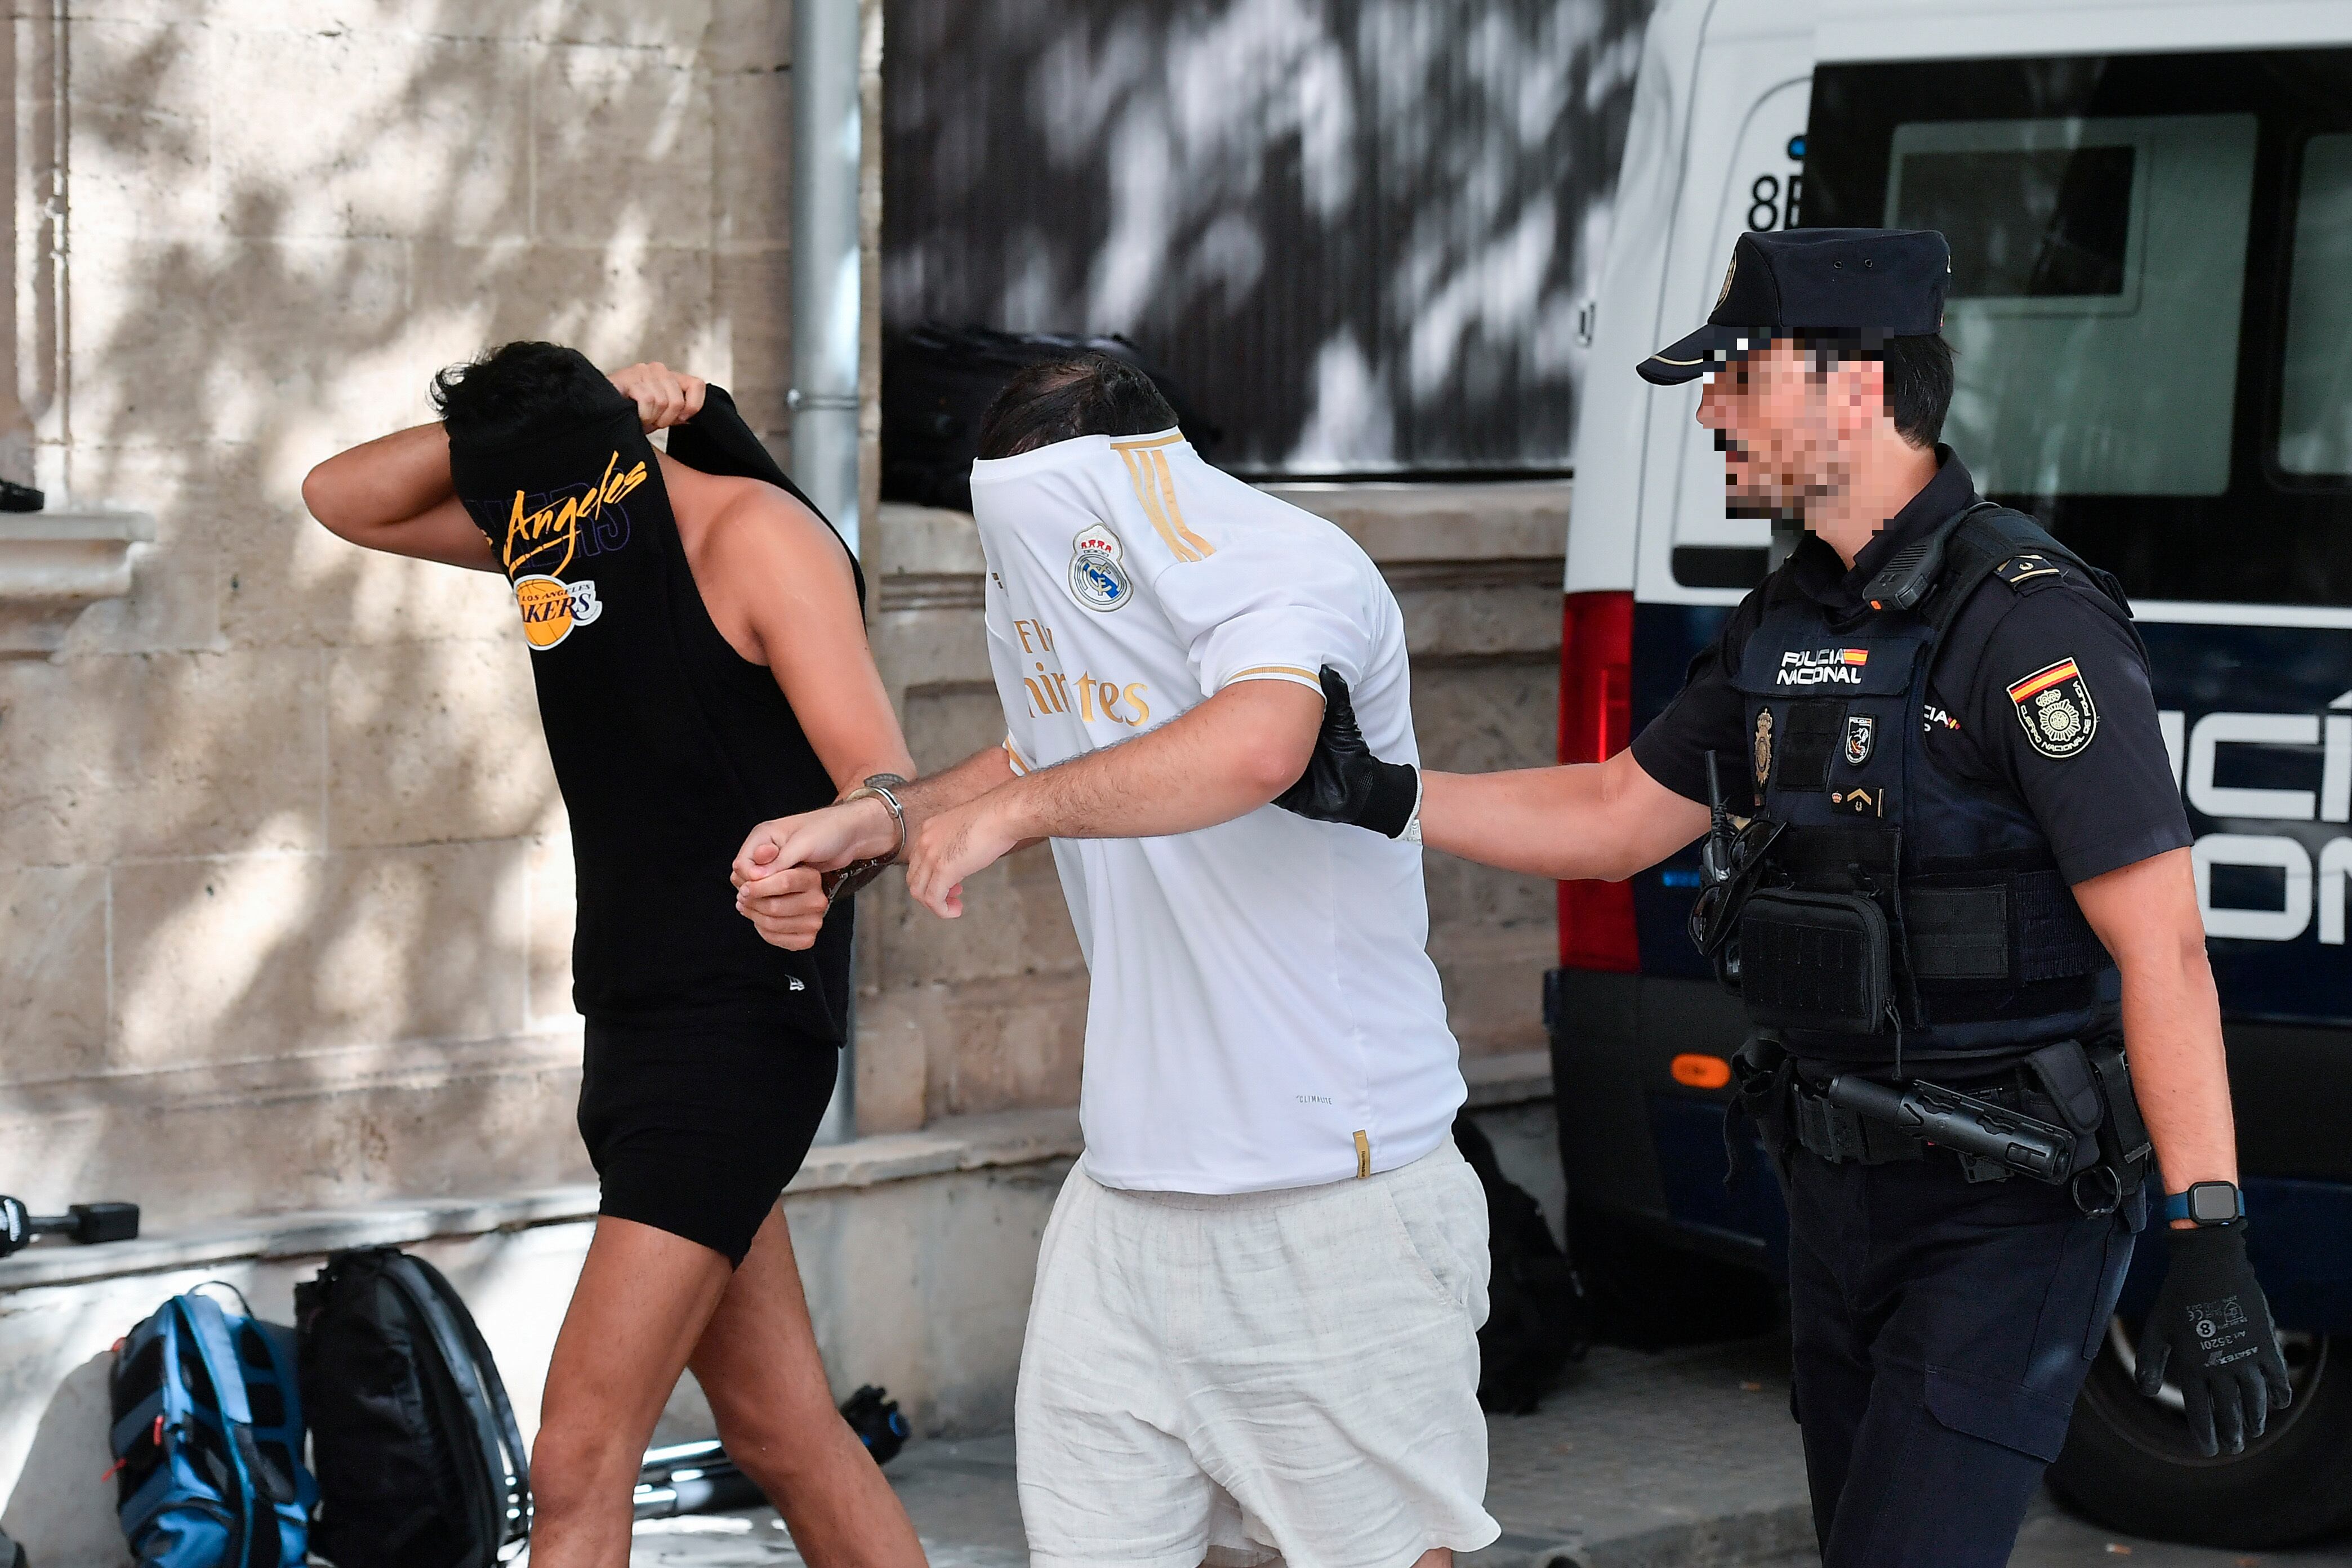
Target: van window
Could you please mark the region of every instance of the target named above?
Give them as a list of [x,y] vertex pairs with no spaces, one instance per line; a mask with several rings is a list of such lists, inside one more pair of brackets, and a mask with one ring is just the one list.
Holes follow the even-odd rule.
[[1957,394],[1944,432],[1986,493],[2034,513],[2063,540],[2119,576],[2136,599],[2352,606],[2352,49],[2302,50],[1839,64],[1817,69],[1811,99],[1801,223],[1808,226],[1937,227],[1952,242],[1954,274],[1944,331],[1956,349]]
[[2256,124],[2252,116],[2182,116],[2161,119],[2051,119],[1901,124],[1895,132],[1884,223],[1892,227],[1940,229],[1953,242],[1953,277],[1944,333],[1955,349],[1957,390],[1946,434],[1987,491],[2032,494],[2217,495],[2226,490]]
[[2280,468],[2292,476],[2352,476],[2352,132],[2313,137],[2305,146],[2294,233],[2277,458]]

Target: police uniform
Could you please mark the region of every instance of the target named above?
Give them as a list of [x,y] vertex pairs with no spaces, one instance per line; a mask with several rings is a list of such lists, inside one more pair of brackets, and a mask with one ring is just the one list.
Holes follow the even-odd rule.
[[[2075,904],[2071,886],[2192,842],[2153,702],[2146,655],[2116,586],[2018,513],[1983,502],[1960,458],[1939,446],[1937,474],[1847,565],[1814,534],[1734,611],[1669,707],[1633,742],[1634,759],[1657,783],[1701,803],[1715,786],[1748,827],[1694,931],[1745,1000],[1758,1037],[1741,1052],[1741,1104],[1761,1124],[1788,1194],[1794,1387],[1823,1557],[1831,1564],[2003,1563],[2043,1468],[2056,1457],[2143,1225],[2144,1133],[2121,1149],[2118,1124],[2137,1125],[2122,1078],[2110,961]],[[1713,324],[1642,367],[1653,381],[1685,380],[1771,333],[1726,331],[1722,319],[1841,329],[1878,321],[1894,336],[1936,331],[1948,263],[1941,237],[1804,232],[1743,239]],[[2040,1173],[1936,1144],[1830,1091],[1842,1077],[1892,1095],[1922,1081],[2062,1132]]]
[[[1661,785],[1717,811],[1690,929],[1751,1020],[1726,1134],[1736,1159],[1756,1121],[1788,1195],[1794,1388],[1823,1558],[1830,1568],[2003,1564],[2042,1468],[2056,1456],[2147,1216],[2143,1183],[2152,1153],[2120,1047],[2115,968],[2074,898],[2074,886],[2192,842],[2152,699],[2146,654],[2117,584],[2020,513],[1981,500],[1960,458],[1938,446],[1936,474],[1847,564],[1811,534],[1733,612],[1668,708],[1633,742],[1633,760]],[[1707,325],[1637,367],[1654,384],[1685,383],[1780,338],[1836,349],[1939,332],[1950,248],[1931,232],[1801,230],[1742,236]],[[2170,1365],[2200,1449],[2241,1446],[2292,1393],[2261,1289],[2246,1258],[2243,1199],[2229,1182],[2198,1181],[2166,1200],[2171,1264],[2137,1340],[2139,1387],[2152,1396]],[[1420,797],[1411,766],[1374,758],[1333,700],[1308,773],[1281,803],[1307,816],[1394,832],[1378,801]]]
[[[1633,743],[1635,760],[1655,781],[1693,800],[1708,799],[1707,752],[1740,816],[1765,810],[1826,831],[1849,854],[1870,838],[1839,829],[1896,827],[1910,840],[1906,884],[1918,1012],[1897,1004],[1905,1069],[2014,1103],[2038,1089],[2017,1082],[2020,1058],[2052,1040],[2111,1037],[2115,1026],[2100,979],[2108,963],[2072,900],[2071,885],[2192,842],[2157,718],[2145,653],[2115,599],[2085,569],[2050,552],[2021,548],[1983,576],[1938,636],[1920,613],[1873,611],[1863,592],[1894,557],[1958,525],[1979,502],[1962,460],[1940,447],[1938,474],[1846,568],[1829,546],[1809,533],[1785,565],[1735,610],[1674,701]],[[1799,1146],[1785,1150],[1795,1391],[1824,1558],[1831,1563],[2004,1561],[2042,1468],[2059,1453],[2074,1399],[2100,1342],[2144,1215],[2135,1192],[2110,1215],[2084,1214],[2071,1185],[2021,1179],[1970,1181],[1948,1152],[1904,1149],[1882,1163],[1829,1159]],[[1782,1028],[1797,1079],[1769,1091],[1805,1096],[1851,1067],[1894,1079],[1896,1031],[1847,1032]],[[2005,931],[1948,920],[1937,942],[1922,916],[2006,903]]]

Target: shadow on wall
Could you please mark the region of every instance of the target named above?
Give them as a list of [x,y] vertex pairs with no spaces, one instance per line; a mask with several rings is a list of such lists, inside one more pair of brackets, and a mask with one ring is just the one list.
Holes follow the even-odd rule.
[[[0,954],[0,1189],[58,1194],[163,1168],[184,1173],[132,1191],[160,1225],[199,1214],[576,1178],[584,1172],[557,1080],[577,1068],[568,988],[571,865],[510,602],[496,578],[368,555],[325,535],[300,508],[302,473],[338,447],[428,417],[432,370],[520,335],[573,342],[606,364],[658,357],[726,380],[763,434],[783,427],[787,6],[479,5],[440,0],[397,26],[242,27],[228,21],[19,18],[13,36],[25,148],[63,147],[72,261],[61,279],[47,258],[65,247],[33,193],[19,195],[18,224],[38,225],[19,353],[43,482],[56,493],[152,510],[160,526],[129,598],[86,615],[57,662],[0,664],[0,908],[10,930],[54,934],[36,962]],[[352,1115],[313,1115],[316,1095],[350,1088],[364,1103]],[[230,1100],[260,1108],[260,1120],[207,1116]]]
[[1577,311],[1596,283],[1650,0],[1146,0],[1112,6],[1076,0],[963,5],[887,0],[884,313],[893,329],[931,319],[1005,328],[1124,332],[1162,362],[1232,437],[1219,461],[1247,472],[1363,472],[1402,469],[1559,468],[1568,464],[1581,356]]

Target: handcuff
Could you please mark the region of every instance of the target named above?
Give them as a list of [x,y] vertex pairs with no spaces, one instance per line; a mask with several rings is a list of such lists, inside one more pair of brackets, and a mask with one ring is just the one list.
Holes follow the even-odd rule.
[[835,805],[846,805],[866,799],[880,799],[888,810],[896,830],[896,843],[887,854],[854,861],[824,876],[822,885],[826,895],[827,912],[843,898],[854,895],[902,857],[908,846],[908,834],[903,807],[895,792],[907,786],[909,781],[901,775],[887,773],[867,776],[858,787],[841,795]]

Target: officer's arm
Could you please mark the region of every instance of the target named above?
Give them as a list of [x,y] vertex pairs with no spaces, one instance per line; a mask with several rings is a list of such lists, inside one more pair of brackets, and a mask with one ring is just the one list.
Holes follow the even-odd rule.
[[2237,1181],[2233,1122],[2216,990],[2207,956],[2189,849],[2179,847],[2074,884],[2077,904],[2121,971],[2124,1033],[2138,1101],[2168,1191],[2179,1193],[2197,1181]]
[[1421,817],[1424,845],[1486,865],[1561,879],[1622,879],[1660,861],[1701,836],[1709,827],[1709,809],[1659,784],[1626,750],[1602,763],[1479,774],[1425,773]]

